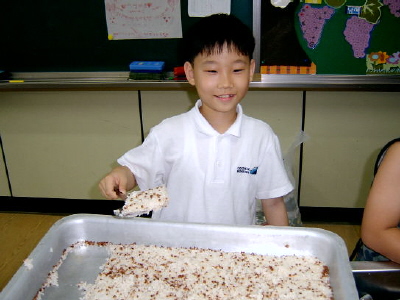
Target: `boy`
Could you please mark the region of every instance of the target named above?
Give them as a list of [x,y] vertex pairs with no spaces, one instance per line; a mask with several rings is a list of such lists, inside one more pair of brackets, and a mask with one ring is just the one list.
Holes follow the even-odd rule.
[[184,67],[187,78],[190,84],[196,87],[200,99],[190,111],[165,120],[153,128],[142,145],[129,151],[118,160],[121,166],[116,168],[100,182],[99,186],[106,199],[116,199],[137,185],[143,190],[166,184],[170,200],[167,207],[159,211],[153,212],[153,219],[183,222],[195,222],[221,224],[249,225],[255,223],[256,199],[261,199],[262,205],[268,224],[273,225],[289,225],[283,197],[293,189],[284,168],[278,139],[269,126],[264,122],[245,116],[239,103],[246,94],[254,72],[255,64],[252,55],[255,45],[254,38],[250,30],[234,16],[219,14],[203,18],[184,37],[185,50],[187,55]]

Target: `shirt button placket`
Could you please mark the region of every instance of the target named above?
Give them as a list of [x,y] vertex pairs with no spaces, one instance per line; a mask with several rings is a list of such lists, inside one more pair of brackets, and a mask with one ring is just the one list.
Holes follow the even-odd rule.
[[225,136],[221,135],[219,136],[218,136],[216,140],[215,150],[215,154],[214,173],[214,181],[217,182],[224,182],[223,162],[223,157],[221,156],[225,154],[222,153],[223,151],[221,144],[224,142],[222,141],[224,137]]

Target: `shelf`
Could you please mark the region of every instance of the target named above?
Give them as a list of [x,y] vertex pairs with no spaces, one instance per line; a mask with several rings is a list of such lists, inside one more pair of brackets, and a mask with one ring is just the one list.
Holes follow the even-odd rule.
[[[0,91],[39,90],[187,90],[194,89],[188,82],[171,80],[157,81],[128,80],[128,72],[102,72],[76,73],[72,72],[70,73],[18,73],[14,74],[15,82],[3,81],[0,84]],[[276,75],[256,74],[253,81],[250,84],[250,90],[287,90],[308,91],[312,90],[333,91],[347,90],[348,91],[377,91],[386,92],[400,91],[400,76],[396,75],[284,75]]]

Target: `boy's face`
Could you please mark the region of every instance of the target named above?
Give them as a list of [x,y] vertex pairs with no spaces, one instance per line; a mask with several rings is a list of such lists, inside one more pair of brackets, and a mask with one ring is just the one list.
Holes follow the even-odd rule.
[[242,100],[246,94],[254,73],[255,62],[248,57],[240,54],[234,49],[229,50],[225,44],[222,53],[214,53],[210,55],[201,54],[196,57],[193,64],[186,62],[184,66],[187,78],[190,84],[196,86],[197,91],[202,102],[202,113],[206,111],[211,112],[233,113],[236,114],[236,106]]

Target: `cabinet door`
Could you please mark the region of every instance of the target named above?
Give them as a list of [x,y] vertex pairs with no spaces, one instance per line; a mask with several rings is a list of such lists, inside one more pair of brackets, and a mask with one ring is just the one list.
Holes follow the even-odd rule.
[[368,92],[307,92],[305,131],[310,135],[310,139],[304,146],[303,172],[300,203],[304,206],[327,207],[346,207],[351,208],[364,207],[366,199],[373,177],[373,165],[380,149],[391,139],[400,136],[400,93]]
[[[269,124],[279,138],[283,157],[288,174],[294,184],[295,190],[285,197],[285,201],[289,219],[289,223],[293,225],[298,225],[300,221],[300,216],[297,204],[298,199],[297,195],[297,191],[299,176],[300,147],[292,147],[292,145],[297,145],[297,141],[302,137],[301,133],[302,103],[302,92],[298,91],[250,91],[246,97],[242,102],[244,113],[250,116],[264,121]],[[262,212],[261,205],[257,209]]]
[[97,186],[100,179],[115,165],[116,159],[126,151],[140,143],[140,122],[137,96],[137,92],[115,91],[47,91],[43,92],[8,92],[0,93],[0,127],[14,196],[84,199],[98,199],[102,198]]
[[193,107],[198,98],[197,94],[193,89],[188,91],[143,91],[141,92],[144,135],[147,136],[151,128],[167,118],[186,112]]
[[6,174],[6,168],[5,163],[1,154],[1,148],[0,151],[0,196],[11,196],[8,184],[8,182]]
[[[287,151],[299,132],[301,127],[302,105],[302,92],[285,92],[263,91],[249,91],[242,103],[244,113],[252,117],[260,119],[268,123],[279,137],[281,142],[283,152]],[[196,91],[146,91],[142,92],[143,119],[145,135],[147,135],[151,127],[159,123],[164,119],[190,110],[194,105],[198,98]]]
[[262,120],[270,125],[279,138],[283,154],[286,154],[292,144],[296,139],[301,129],[302,107],[302,91],[250,91],[242,102],[243,109],[245,114],[258,119]]

